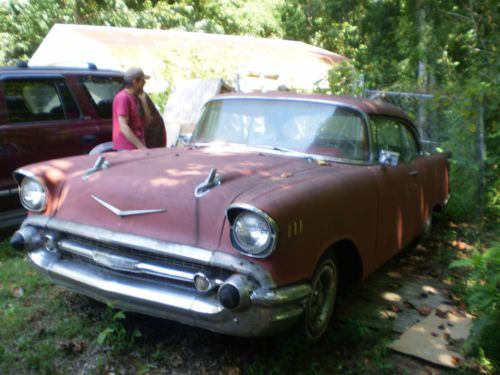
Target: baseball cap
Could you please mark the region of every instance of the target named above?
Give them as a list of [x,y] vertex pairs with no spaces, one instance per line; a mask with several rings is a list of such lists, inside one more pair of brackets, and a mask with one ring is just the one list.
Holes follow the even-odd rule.
[[139,78],[149,79],[150,77],[151,76],[145,74],[141,68],[135,67],[130,67],[124,74],[124,81],[128,82],[132,82],[135,79],[141,79]]

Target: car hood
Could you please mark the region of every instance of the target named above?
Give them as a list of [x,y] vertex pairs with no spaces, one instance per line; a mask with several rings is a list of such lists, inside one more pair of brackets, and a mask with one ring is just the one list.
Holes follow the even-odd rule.
[[[85,171],[92,167],[97,157],[79,157],[69,159],[71,166],[66,172],[66,182],[61,186],[55,216],[61,219],[104,228],[114,231],[134,234],[165,241],[212,249],[218,248],[225,219],[226,208],[233,202],[250,203],[255,199],[278,189],[289,189],[292,184],[308,178],[310,170],[322,167],[317,163],[308,159],[261,152],[255,149],[244,150],[227,147],[192,149],[152,150],[105,154],[109,167],[83,178]],[[206,180],[212,168],[216,170],[221,183],[200,197],[195,197],[195,189]],[[122,217],[113,212],[110,206],[123,211],[148,210],[162,210],[159,212],[145,212]]]

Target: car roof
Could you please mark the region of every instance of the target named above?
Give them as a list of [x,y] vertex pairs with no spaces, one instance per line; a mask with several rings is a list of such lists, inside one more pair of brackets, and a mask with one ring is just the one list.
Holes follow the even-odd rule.
[[81,64],[78,66],[29,66],[25,63],[21,63],[16,66],[0,66],[0,74],[17,75],[30,76],[48,74],[46,75],[61,74],[89,74],[104,75],[123,76],[123,72],[109,69],[98,69],[93,63],[86,63],[86,67]]
[[287,99],[326,102],[339,105],[342,105],[356,109],[368,115],[381,115],[396,117],[403,119],[413,124],[412,120],[409,117],[403,110],[389,103],[378,101],[347,96],[340,96],[321,94],[310,94],[276,91],[272,91],[268,92],[245,93],[237,92],[232,92],[216,96],[211,100],[215,100],[227,98],[241,98],[272,99]]

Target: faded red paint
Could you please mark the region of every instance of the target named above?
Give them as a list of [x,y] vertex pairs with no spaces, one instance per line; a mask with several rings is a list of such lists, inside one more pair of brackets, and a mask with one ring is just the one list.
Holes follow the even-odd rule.
[[[357,164],[321,163],[307,159],[261,152],[255,149],[218,147],[186,149],[151,150],[106,154],[110,168],[96,173],[85,180],[81,178],[85,170],[93,166],[96,157],[88,156],[69,158],[25,168],[49,183],[53,201],[45,214],[54,215],[60,219],[165,241],[225,252],[245,257],[231,245],[228,222],[225,216],[227,207],[233,203],[248,203],[264,211],[277,222],[279,229],[278,249],[269,258],[253,260],[268,269],[278,285],[286,285],[310,278],[320,257],[334,244],[342,240],[349,240],[354,244],[361,258],[364,278],[411,241],[422,231],[425,220],[436,207],[443,205],[448,195],[447,156],[443,154],[421,157],[410,163],[401,163],[395,167],[384,167],[376,163]],[[341,102],[369,114],[384,114],[407,119],[402,111],[393,106],[349,98],[333,98],[321,95],[320,100]],[[92,194],[123,210],[146,209],[167,209],[164,213],[119,218],[94,200]],[[200,198],[194,196],[195,187],[205,179],[212,168],[216,168],[222,183]],[[266,94],[275,97],[279,94]]]

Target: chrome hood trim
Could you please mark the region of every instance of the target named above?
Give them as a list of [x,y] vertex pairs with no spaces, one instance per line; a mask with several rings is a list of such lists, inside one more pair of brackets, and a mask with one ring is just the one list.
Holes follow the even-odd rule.
[[91,195],[91,197],[103,206],[118,216],[123,217],[138,215],[156,213],[164,212],[167,210],[165,209],[152,209],[130,210],[121,210],[107,202],[101,199],[94,195]]
[[209,192],[211,189],[221,184],[221,180],[219,175],[217,174],[217,170],[214,168],[209,171],[209,173],[207,177],[202,183],[197,186],[194,193],[196,198],[198,198]]
[[92,167],[85,171],[82,177],[82,179],[86,179],[92,174],[97,172],[108,168],[109,166],[109,161],[105,159],[105,157],[101,155],[97,159],[93,167]]

